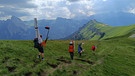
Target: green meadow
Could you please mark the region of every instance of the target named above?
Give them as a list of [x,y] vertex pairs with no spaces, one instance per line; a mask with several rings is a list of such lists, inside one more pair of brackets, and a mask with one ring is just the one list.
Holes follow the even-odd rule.
[[[33,41],[31,40],[26,41],[24,40],[1,40],[0,43],[0,70],[0,76],[135,76],[135,39],[131,38],[122,37],[120,38],[116,38],[105,40],[98,41],[96,40],[91,41],[89,40],[75,41],[75,45],[74,60],[71,60],[68,52],[68,48],[70,40],[49,40],[47,43],[46,48],[44,48],[45,55],[45,59],[43,62],[42,60],[37,58],[38,53],[38,49],[33,48]],[[84,50],[81,57],[80,58],[77,52],[77,46],[80,42],[84,42],[84,45],[82,46]],[[95,52],[91,52],[91,46],[95,44],[97,48]]]
[[121,26],[111,26],[95,21],[91,21],[87,23],[77,34],[82,36],[80,37],[88,40],[90,39],[91,40],[97,40],[101,37],[100,33],[105,33],[105,35],[100,39],[105,39],[110,38],[117,37],[121,36],[126,35],[128,34],[128,36],[130,32],[131,33],[135,32],[134,29],[135,29],[135,25]]

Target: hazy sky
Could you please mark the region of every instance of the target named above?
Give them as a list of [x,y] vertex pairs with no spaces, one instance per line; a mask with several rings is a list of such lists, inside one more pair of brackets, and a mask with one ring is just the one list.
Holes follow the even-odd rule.
[[12,15],[21,18],[23,20],[33,20],[33,18],[44,19],[56,19],[58,17],[68,18],[68,19],[72,18],[90,16],[96,14],[108,13],[123,12],[131,13],[135,14],[135,0],[0,0],[0,20],[6,20],[6,19],[11,17]]

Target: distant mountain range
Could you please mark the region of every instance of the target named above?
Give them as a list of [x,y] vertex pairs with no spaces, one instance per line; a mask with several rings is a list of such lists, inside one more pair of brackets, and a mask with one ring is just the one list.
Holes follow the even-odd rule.
[[[47,30],[43,27],[47,26],[51,27],[49,35],[49,39],[69,39],[73,38],[80,39],[101,39],[108,38],[125,34],[134,29],[134,25],[131,24],[135,24],[135,15],[127,13],[120,13],[119,11],[119,13],[107,14],[100,14],[91,16],[84,19],[67,19],[58,17],[57,19],[53,20],[48,20],[42,19],[44,20],[38,20],[38,24],[40,31],[40,32],[43,36],[44,40],[47,32]],[[23,21],[20,19],[14,16],[12,16],[11,19],[8,19],[5,21],[0,20],[0,39],[5,39],[12,40],[10,39],[23,40],[30,40],[34,38],[35,37],[34,20],[28,21]],[[131,26],[126,26],[128,25],[133,25]],[[130,29],[125,29],[125,28],[129,28]],[[120,31],[122,30],[123,32]],[[117,29],[119,30],[116,30]],[[126,33],[123,33],[124,32]],[[118,33],[120,34],[117,34]]]
[[[12,16],[11,19],[9,19],[5,21],[0,21],[0,39],[8,39],[27,40],[33,39],[35,36],[34,22],[33,20],[31,21],[23,21],[18,18],[14,16]],[[71,34],[77,30],[78,30],[78,28],[85,24],[88,21],[84,20],[86,21],[80,20],[82,21],[69,19],[62,18],[58,18],[55,20],[38,20],[38,25],[40,32],[43,36],[44,40],[47,32],[47,29],[46,31],[44,27],[47,26],[51,27],[50,28],[49,39],[56,39],[63,38]]]
[[[61,18],[60,17],[55,20],[44,20],[46,19],[42,20],[38,20],[38,22],[39,28],[42,34],[45,35],[46,33],[45,29],[44,28],[45,26],[49,26],[50,27],[50,31],[49,35],[50,39],[56,39],[63,38],[73,33],[77,30],[80,29],[78,28],[82,26],[88,21],[84,20],[86,21],[82,20],[76,20]],[[25,21],[25,24],[33,26],[31,25],[34,25],[30,23],[35,23],[33,21],[29,22],[28,20],[26,23]]]
[[12,18],[5,21],[0,21],[0,39],[28,39],[30,38],[26,36],[29,36],[30,31],[26,30],[30,28],[28,26],[24,24],[24,22],[20,20],[20,19],[13,16]]
[[134,35],[135,31],[135,25],[123,26],[110,26],[102,23],[95,20],[92,20],[90,21],[79,29],[79,30],[67,37],[64,39],[68,39],[83,40],[93,40],[108,39],[118,37],[127,35],[127,37],[135,37]]

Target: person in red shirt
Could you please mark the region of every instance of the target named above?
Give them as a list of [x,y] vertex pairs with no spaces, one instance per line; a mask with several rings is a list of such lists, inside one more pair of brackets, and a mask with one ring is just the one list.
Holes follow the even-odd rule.
[[70,57],[73,61],[74,53],[74,44],[72,40],[69,44],[69,49],[68,50],[70,54]]
[[96,50],[96,46],[94,45],[92,45],[91,50],[94,51]]
[[92,50],[94,55],[95,55],[96,47],[95,45],[92,45],[91,50]]

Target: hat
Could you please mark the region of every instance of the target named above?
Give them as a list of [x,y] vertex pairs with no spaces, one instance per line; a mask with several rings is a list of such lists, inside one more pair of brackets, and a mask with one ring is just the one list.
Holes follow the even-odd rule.
[[71,44],[73,44],[72,40],[70,43]]

